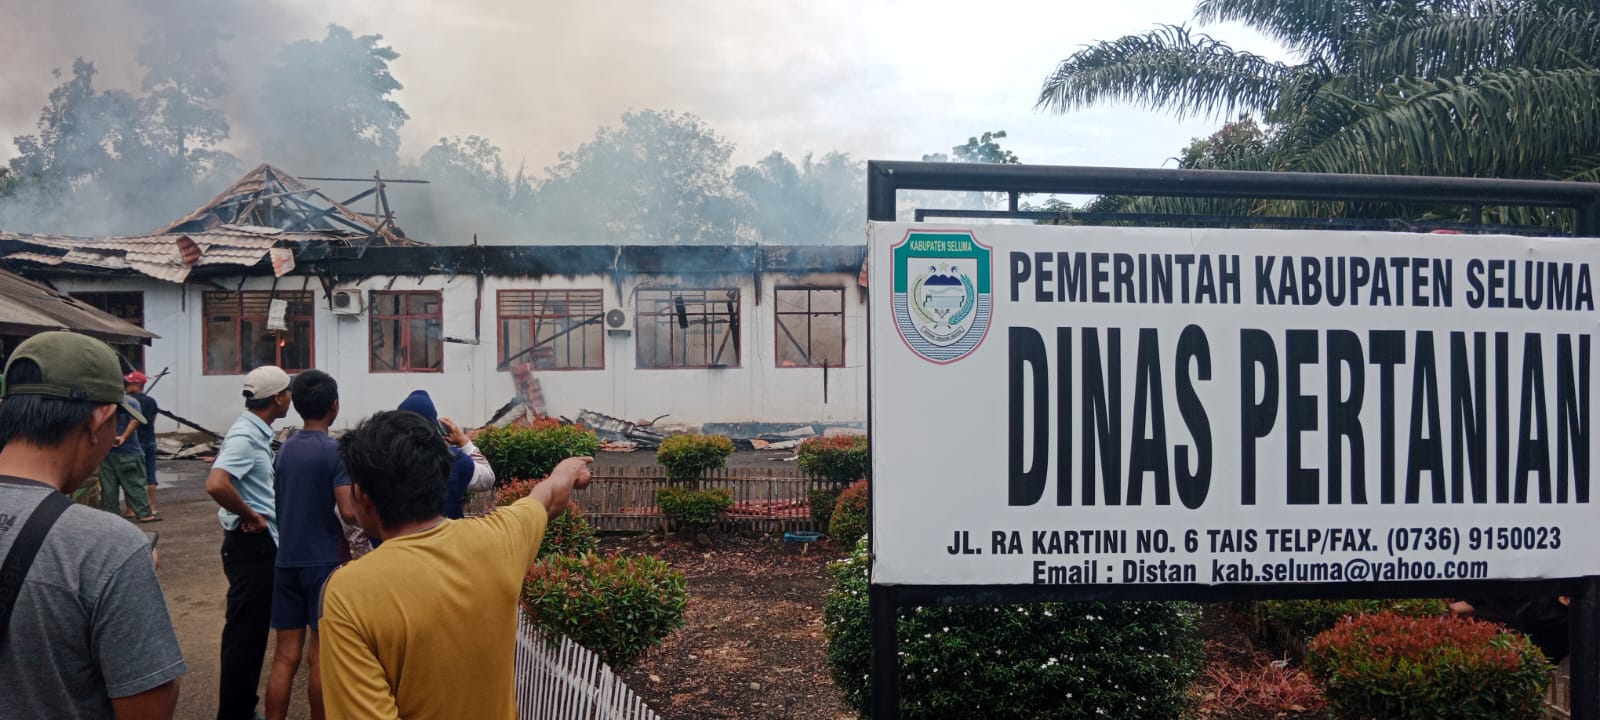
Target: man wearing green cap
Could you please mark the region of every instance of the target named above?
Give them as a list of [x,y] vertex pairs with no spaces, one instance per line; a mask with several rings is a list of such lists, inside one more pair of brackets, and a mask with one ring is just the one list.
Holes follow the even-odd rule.
[[[74,333],[50,332],[31,337],[16,348],[4,370],[8,381],[0,407],[0,685],[0,717],[55,718],[172,718],[177,703],[179,677],[187,672],[144,534],[119,516],[71,503],[66,496],[91,476],[115,440],[115,416],[124,400],[119,361],[108,345]],[[132,417],[142,420],[137,407],[125,407]]]

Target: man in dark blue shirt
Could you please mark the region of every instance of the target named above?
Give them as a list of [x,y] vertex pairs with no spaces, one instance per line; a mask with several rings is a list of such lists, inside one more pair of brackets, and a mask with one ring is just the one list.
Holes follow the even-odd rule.
[[266,694],[266,718],[281,720],[287,715],[292,687],[305,644],[310,666],[308,693],[312,717],[322,717],[321,680],[317,634],[322,586],[334,569],[350,558],[340,517],[353,524],[356,520],[348,474],[327,431],[339,413],[337,382],[325,372],[309,369],[295,376],[289,388],[294,407],[304,422],[304,428],[284,442],[276,457],[274,481],[279,538],[274,577],[271,625],[277,632],[276,650]]
[[127,395],[137,403],[147,421],[138,425],[136,432],[136,437],[144,458],[146,471],[145,476],[151,513],[156,513],[156,501],[158,485],[155,422],[159,409],[156,399],[143,392],[149,378],[142,372],[136,370],[125,376],[125,387]]

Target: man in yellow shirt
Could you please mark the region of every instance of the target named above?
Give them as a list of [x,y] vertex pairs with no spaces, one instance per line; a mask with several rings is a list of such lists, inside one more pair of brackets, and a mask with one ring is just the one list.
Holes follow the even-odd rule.
[[591,458],[567,458],[525,498],[480,519],[448,520],[442,516],[451,456],[436,426],[410,411],[376,413],[339,439],[339,451],[351,478],[358,519],[368,532],[383,539],[378,549],[334,572],[325,585],[320,633],[324,705],[328,718],[516,718],[514,659],[519,592],[544,534],[548,515],[563,511],[573,490],[589,484]]

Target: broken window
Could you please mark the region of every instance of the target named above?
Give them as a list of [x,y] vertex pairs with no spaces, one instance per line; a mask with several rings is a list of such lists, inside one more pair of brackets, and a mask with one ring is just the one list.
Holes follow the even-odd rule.
[[443,368],[442,296],[440,291],[373,291],[369,318],[369,370],[374,373],[397,372],[441,372]]
[[[204,374],[243,374],[258,366],[276,365],[291,373],[313,367],[314,349],[313,330],[314,292],[288,292],[247,291],[238,293],[206,292],[202,301],[203,320]],[[273,299],[285,302],[283,318],[271,318]]]
[[776,288],[776,345],[775,362],[778,367],[839,367],[843,365],[844,338],[844,288]]
[[636,336],[638,367],[643,368],[703,368],[736,367],[741,363],[739,289],[678,290],[642,289],[637,293]]
[[498,367],[502,369],[519,362],[531,362],[537,370],[604,369],[603,290],[503,290],[498,292],[499,354]]
[[[140,327],[144,326],[143,292],[77,292],[69,294],[75,299],[127,322]],[[141,371],[145,370],[144,345],[135,343],[111,345],[127,362],[130,366]]]

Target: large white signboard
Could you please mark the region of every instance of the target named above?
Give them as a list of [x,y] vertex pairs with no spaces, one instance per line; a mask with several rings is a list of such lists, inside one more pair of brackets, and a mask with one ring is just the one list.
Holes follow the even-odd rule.
[[874,583],[922,585],[1352,582],[1570,577],[1600,574],[1600,520],[1590,495],[1595,446],[1595,240],[1381,233],[873,224],[870,233]]

